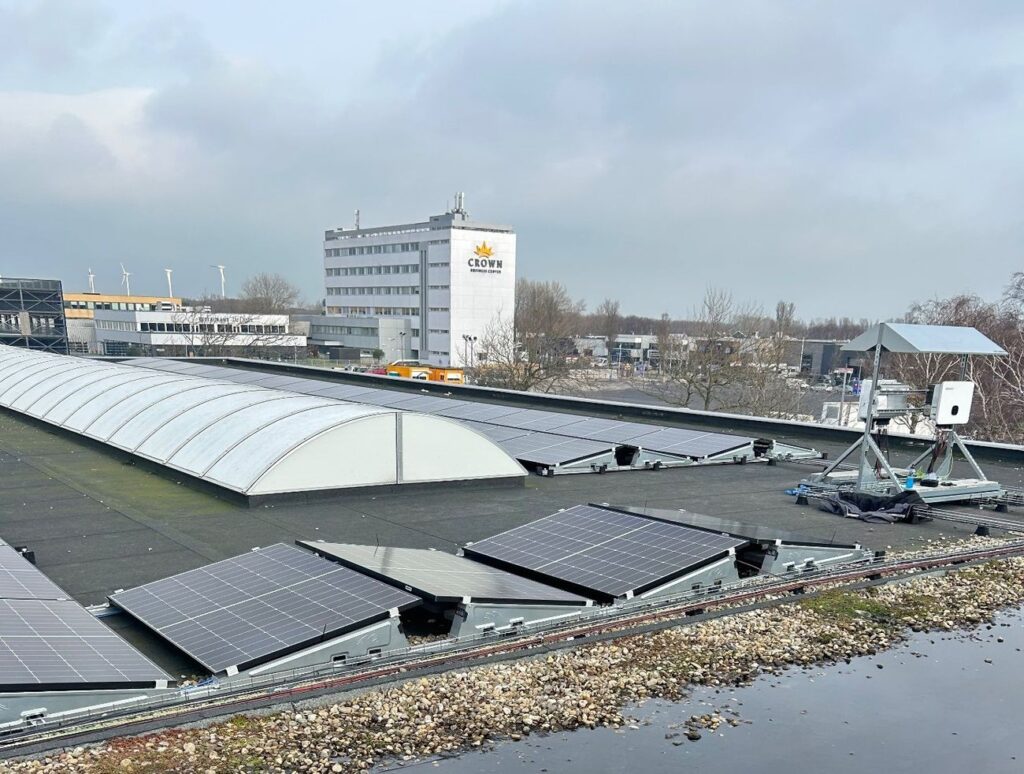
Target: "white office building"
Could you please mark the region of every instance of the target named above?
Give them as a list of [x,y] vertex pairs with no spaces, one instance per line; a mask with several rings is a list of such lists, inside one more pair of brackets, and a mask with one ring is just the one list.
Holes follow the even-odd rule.
[[218,313],[182,306],[174,311],[133,311],[95,310],[95,342],[91,343],[98,353],[110,355],[147,354],[167,355],[242,354],[272,350],[290,354],[298,349],[305,350],[308,337],[291,333],[288,315]]
[[324,258],[327,315],[362,319],[401,318],[409,321],[409,335],[398,337],[403,358],[444,366],[466,366],[487,356],[481,345],[489,328],[512,320],[515,302],[515,261],[516,235],[510,227],[470,221],[464,208],[462,194],[458,194],[454,210],[424,222],[369,228],[342,228],[325,231]]

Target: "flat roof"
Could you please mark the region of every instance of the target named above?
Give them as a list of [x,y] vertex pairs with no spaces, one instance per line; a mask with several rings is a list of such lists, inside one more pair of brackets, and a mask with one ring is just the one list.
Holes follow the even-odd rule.
[[[971,526],[936,521],[919,524],[877,525],[838,517],[809,506],[796,506],[783,492],[816,468],[788,463],[706,466],[670,469],[527,478],[523,487],[460,486],[386,493],[355,492],[329,502],[275,503],[250,508],[154,473],[108,453],[91,443],[0,409],[0,539],[34,550],[39,568],[81,603],[102,603],[115,589],[136,586],[248,551],[254,546],[301,540],[317,540],[457,551],[465,542],[480,540],[571,506],[590,502],[691,511],[791,531],[828,542],[859,543],[871,549],[910,548],[942,536],[966,537],[974,532]],[[980,462],[989,477],[1011,487],[1024,487],[1024,473],[1019,450],[991,448]],[[849,443],[843,436],[827,442],[796,424],[781,424],[775,438],[837,454]],[[1005,517],[1024,520],[1024,509],[1012,508]],[[685,426],[700,428],[699,417]]]

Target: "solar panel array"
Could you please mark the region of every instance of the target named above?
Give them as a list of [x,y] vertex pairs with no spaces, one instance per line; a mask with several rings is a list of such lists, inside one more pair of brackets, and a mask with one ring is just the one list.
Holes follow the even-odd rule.
[[[523,431],[518,435],[487,434],[521,462],[555,466],[608,453],[618,446],[634,446],[651,452],[698,461],[748,447],[755,440],[749,437],[671,427],[647,423],[592,417],[564,412],[520,408],[426,395],[417,395],[402,391],[348,384],[332,383],[317,379],[287,376],[157,358],[140,358],[131,362],[150,368],[262,386],[271,386],[296,392],[385,407],[434,414],[462,421],[477,429],[488,426]],[[564,443],[570,438],[577,443]]]
[[66,688],[151,686],[157,681],[171,678],[77,603],[70,600],[22,599],[2,599],[0,603],[0,690],[16,691]]
[[458,601],[467,597],[479,602],[585,605],[588,600],[578,595],[522,577],[488,565],[448,553],[423,549],[399,548],[309,541],[300,543],[322,555],[356,569],[403,586],[435,601]]
[[0,543],[0,599],[36,599],[59,600],[68,599],[69,596],[11,546]]
[[233,667],[243,668],[389,616],[389,610],[406,608],[421,602],[417,597],[298,548],[280,543],[112,595],[110,602],[131,614],[214,673]]
[[590,506],[577,506],[464,547],[467,557],[530,573],[537,577],[589,593],[615,598],[638,593],[655,587],[728,554],[729,550],[744,545],[746,541],[641,516]]
[[754,542],[772,542],[781,541],[787,544],[856,549],[858,544],[834,539],[834,537],[816,536],[778,529],[760,524],[754,524],[681,510],[633,507],[622,506],[615,509],[628,512],[643,514],[697,528],[725,534]]
[[0,541],[0,690],[20,691],[64,688],[152,686],[156,681],[167,681],[171,678],[77,603],[13,548]]

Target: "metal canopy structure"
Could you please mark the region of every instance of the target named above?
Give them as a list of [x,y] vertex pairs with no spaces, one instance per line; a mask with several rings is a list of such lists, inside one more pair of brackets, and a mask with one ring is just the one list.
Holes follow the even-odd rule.
[[20,693],[65,690],[97,690],[165,687],[170,677],[76,602],[11,547],[0,541],[0,692]]
[[[857,492],[891,493],[900,486],[900,475],[893,467],[872,436],[876,422],[883,424],[888,422],[892,415],[883,416],[876,404],[879,395],[886,393],[879,387],[883,352],[918,355],[935,354],[961,357],[960,380],[966,379],[969,358],[974,355],[1003,356],[1007,354],[1000,346],[973,327],[887,323],[879,323],[843,347],[844,351],[872,352],[873,356],[872,377],[866,399],[867,413],[863,435],[834,460],[823,472],[810,476],[810,483],[840,487],[838,469],[846,458],[856,453],[858,462],[854,487]],[[952,425],[947,427],[937,427],[935,442],[911,463],[908,472],[912,475],[917,465],[929,457],[942,456],[940,467],[944,472],[944,479],[935,486],[921,487],[915,490],[923,500],[954,502],[1001,495],[1002,489],[999,484],[988,480]],[[951,478],[953,448],[958,448],[977,477],[973,479],[956,480]],[[873,472],[870,459],[873,455],[876,467],[885,474]]]
[[884,351],[907,354],[995,355],[1007,355],[1006,351],[979,331],[971,327],[896,323],[880,323],[872,327],[842,347],[842,351],[873,352],[880,344]]
[[327,558],[407,590],[433,602],[490,602],[510,604],[533,604],[587,606],[589,599],[461,556],[433,550],[360,545],[300,540],[299,544]]
[[301,549],[283,544],[277,544],[109,596],[110,603],[133,616],[212,672],[233,675],[238,671],[385,619],[421,602],[417,597]]
[[[692,430],[640,422],[601,418],[563,412],[522,408],[426,395],[419,395],[389,389],[330,383],[318,379],[293,377],[232,368],[156,358],[139,358],[131,361],[132,365],[259,386],[274,386],[305,394],[403,410],[412,410],[456,420],[486,435],[520,462],[542,474],[603,471],[627,468],[641,469],[755,459],[755,438],[731,434]],[[816,456],[812,450],[786,449],[788,454]]]
[[[176,363],[171,371],[141,368],[0,346],[0,405],[247,497],[372,486],[474,479],[520,478],[526,474],[519,464],[490,440],[456,422],[439,417],[267,388],[246,382],[210,380],[210,366]],[[280,384],[296,380],[270,377]]]
[[662,586],[703,567],[731,556],[747,541],[724,535],[718,535],[638,514],[631,514],[594,506],[576,506],[464,547],[465,556],[514,572],[518,572],[602,600],[627,599]]

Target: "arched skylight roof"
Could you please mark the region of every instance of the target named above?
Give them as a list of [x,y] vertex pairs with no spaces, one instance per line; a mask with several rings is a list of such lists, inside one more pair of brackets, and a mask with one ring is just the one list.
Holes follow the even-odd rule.
[[523,468],[493,442],[462,424],[442,418],[179,374],[141,369],[114,363],[0,346],[0,405],[222,487],[249,496],[394,484],[524,476]]

